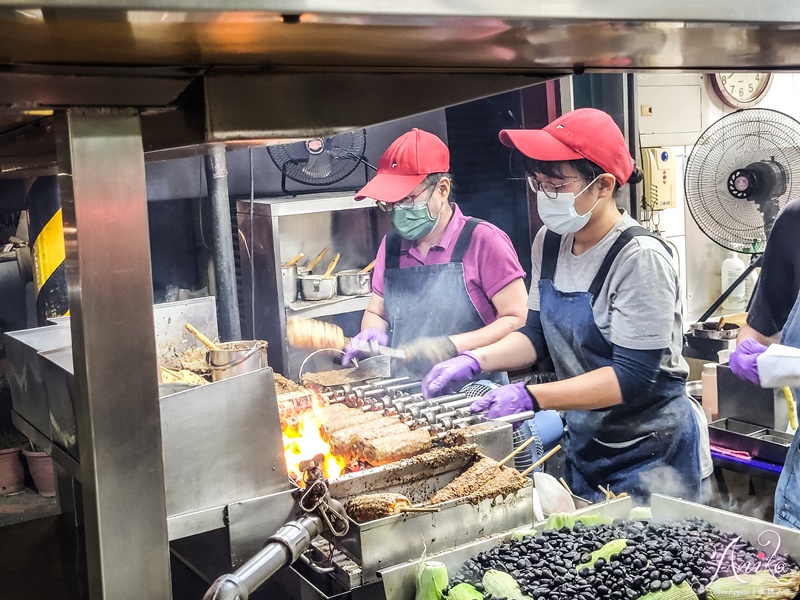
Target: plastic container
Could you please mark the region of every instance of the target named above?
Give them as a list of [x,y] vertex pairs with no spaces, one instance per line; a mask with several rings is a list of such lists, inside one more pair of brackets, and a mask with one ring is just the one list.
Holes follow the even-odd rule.
[[[721,269],[721,291],[723,292],[729,288],[745,270],[745,265],[735,252],[730,251],[727,258],[723,261]],[[723,302],[722,307],[727,310],[743,310],[746,304],[745,289],[745,283],[741,282]]]
[[703,365],[703,370],[701,375],[702,391],[702,406],[707,418],[710,423],[718,418],[718,410],[717,363],[707,363]]
[[745,301],[748,302],[752,296],[758,281],[759,275],[758,268],[750,273],[750,275],[746,278],[744,283],[745,287]]

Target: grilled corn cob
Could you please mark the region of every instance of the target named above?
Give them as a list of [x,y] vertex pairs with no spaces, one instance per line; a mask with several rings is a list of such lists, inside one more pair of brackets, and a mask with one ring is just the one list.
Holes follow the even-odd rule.
[[446,486],[437,492],[431,499],[431,504],[436,504],[467,496],[475,492],[484,484],[499,474],[499,467],[497,461],[488,457],[484,457],[472,465],[464,472]]
[[337,431],[343,429],[356,425],[363,424],[381,418],[381,414],[376,412],[360,412],[354,415],[349,414],[339,415],[335,415],[329,420],[320,426],[320,437],[327,442],[332,434]]
[[347,513],[352,519],[359,523],[363,523],[401,513],[413,506],[406,496],[396,493],[378,493],[376,494],[367,494],[350,498],[346,502],[344,506]]
[[375,439],[364,444],[363,458],[373,466],[379,466],[414,456],[429,449],[432,445],[430,435],[426,429],[417,429],[409,432]]

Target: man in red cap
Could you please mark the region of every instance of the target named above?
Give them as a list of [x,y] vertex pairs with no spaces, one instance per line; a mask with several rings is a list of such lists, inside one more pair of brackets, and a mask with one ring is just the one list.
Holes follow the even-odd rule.
[[[695,500],[699,496],[701,476],[698,420],[684,387],[689,368],[682,357],[682,307],[679,278],[666,245],[616,207],[614,195],[625,183],[642,181],[621,131],[607,113],[593,109],[581,109],[565,114],[542,130],[501,130],[500,142],[523,153],[529,185],[536,192],[537,208],[544,225],[532,245],[532,282],[526,326],[497,343],[462,354],[434,367],[422,384],[426,397],[444,393],[475,372],[525,368],[550,355],[559,381],[534,385],[518,383],[497,388],[473,403],[471,411],[495,418],[550,409],[564,411],[567,425],[567,481],[575,493],[588,499],[601,499],[600,485],[646,501],[653,490]],[[711,467],[709,453],[705,450],[706,468]]]
[[463,215],[451,198],[452,190],[448,148],[436,135],[414,128],[393,142],[380,159],[376,176],[356,195],[356,199],[373,198],[381,209],[389,213],[394,230],[382,242],[378,251],[372,283],[373,294],[362,321],[362,330],[346,350],[345,363],[363,355],[359,349],[372,342],[404,349],[408,369],[422,377],[436,363],[455,356],[460,352],[497,341],[523,324],[527,313],[524,273],[510,239],[494,225]]

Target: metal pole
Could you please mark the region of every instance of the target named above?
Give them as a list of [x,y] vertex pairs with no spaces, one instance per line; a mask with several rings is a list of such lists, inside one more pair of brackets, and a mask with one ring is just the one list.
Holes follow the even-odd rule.
[[241,340],[241,334],[235,270],[235,262],[233,250],[232,226],[227,179],[226,152],[224,146],[214,146],[204,158],[209,197],[211,208],[213,241],[214,247],[214,265],[219,331],[220,338],[224,341]]
[[80,454],[89,591],[92,600],[137,600],[141,598],[171,599],[170,575],[156,351],[144,160],[139,115],[133,112],[70,110],[57,116],[56,127],[59,189],[62,201],[75,384],[75,406]]

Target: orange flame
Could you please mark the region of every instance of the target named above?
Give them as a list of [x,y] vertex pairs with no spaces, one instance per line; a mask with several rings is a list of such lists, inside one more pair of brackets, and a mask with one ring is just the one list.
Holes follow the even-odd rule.
[[303,412],[292,426],[283,428],[284,453],[288,472],[294,479],[300,479],[301,473],[300,465],[302,461],[308,460],[319,454],[325,455],[323,470],[327,478],[335,478],[342,474],[346,466],[345,460],[332,454],[329,445],[320,437],[319,428],[325,421],[325,416],[322,409],[323,404],[321,398],[315,394],[312,398],[312,408]]

